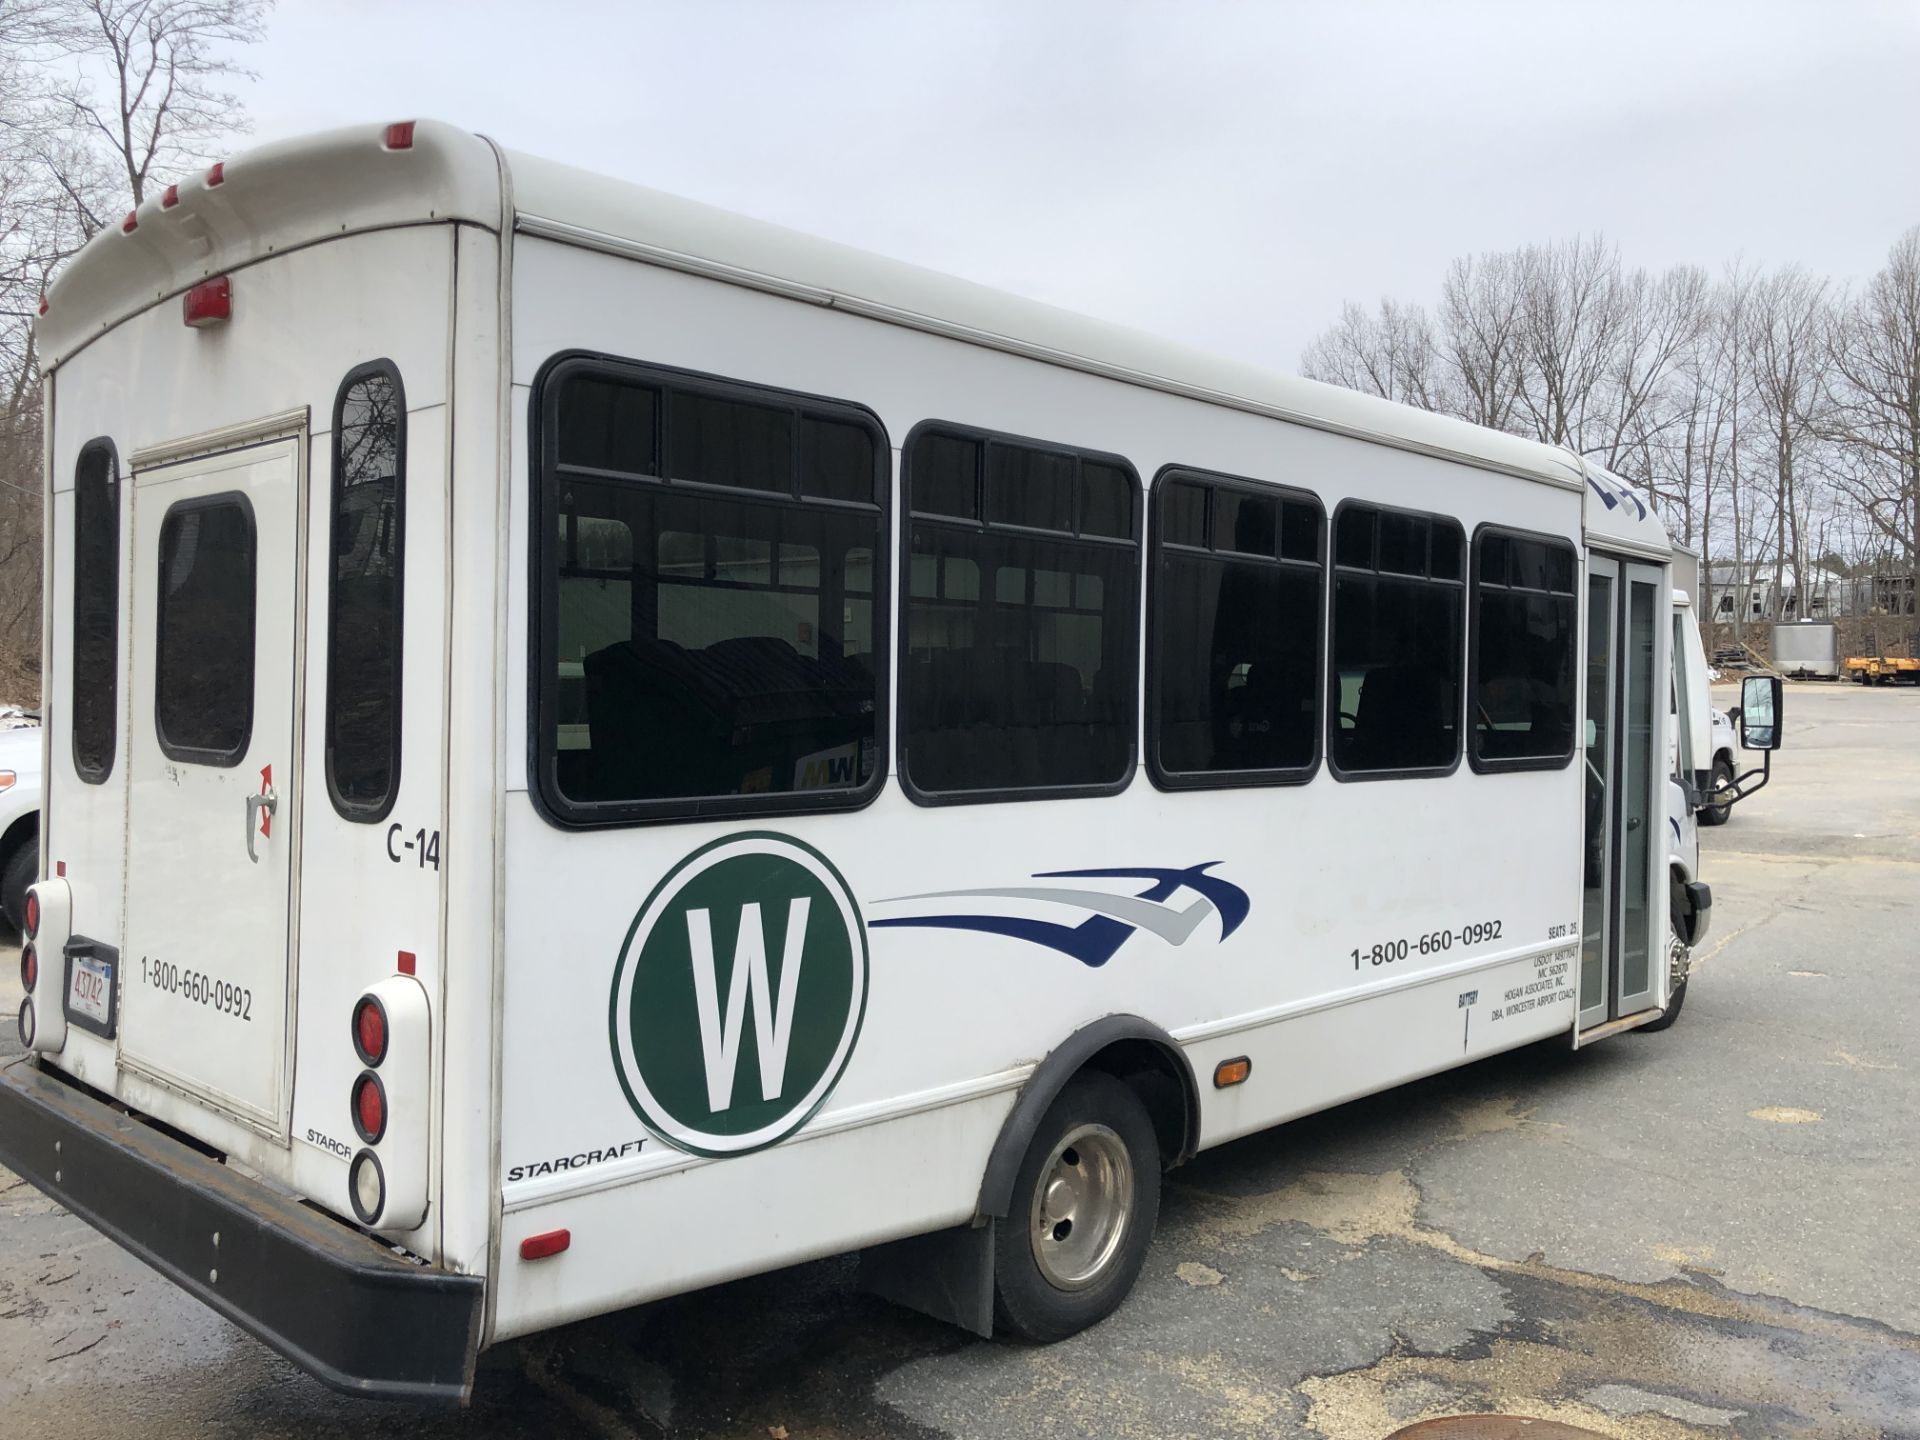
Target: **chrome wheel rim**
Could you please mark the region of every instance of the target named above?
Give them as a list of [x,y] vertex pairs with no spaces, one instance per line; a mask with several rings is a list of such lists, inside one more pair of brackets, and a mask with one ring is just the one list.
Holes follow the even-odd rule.
[[1119,1251],[1130,1224],[1134,1201],[1134,1176],[1130,1154],[1118,1134],[1106,1125],[1084,1124],[1074,1128],[1057,1143],[1041,1170],[1030,1208],[1029,1231],[1034,1258],[1043,1277],[1056,1289],[1071,1291],[1087,1288],[1103,1275]]

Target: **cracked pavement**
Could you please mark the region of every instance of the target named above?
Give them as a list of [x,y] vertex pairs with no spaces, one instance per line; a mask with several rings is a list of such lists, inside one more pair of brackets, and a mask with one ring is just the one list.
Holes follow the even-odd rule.
[[1681,1022],[1663,1036],[1624,1035],[1580,1054],[1536,1046],[1350,1105],[1205,1154],[1169,1178],[1157,1240],[1134,1298],[1107,1324],[1048,1349],[979,1341],[855,1292],[850,1258],[810,1264],[556,1331],[487,1356],[473,1409],[456,1415],[341,1398],[309,1379],[0,1171],[0,1405],[8,1433],[45,1437],[142,1436],[1064,1437],[1285,1436],[1377,1440],[1411,1420],[1478,1409],[1555,1419],[1618,1437],[1920,1437],[1920,1172],[1914,1118],[1920,1111],[1920,977],[1920,690],[1791,685],[1774,781],[1703,837],[1715,916]]

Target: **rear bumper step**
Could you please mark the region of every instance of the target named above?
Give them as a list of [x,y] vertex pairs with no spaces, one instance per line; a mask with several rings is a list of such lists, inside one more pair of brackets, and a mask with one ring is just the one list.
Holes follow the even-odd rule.
[[408,1262],[368,1237],[259,1184],[23,1060],[0,1071],[0,1161],[199,1299],[334,1388],[362,1396],[463,1404],[470,1395],[483,1313],[484,1281]]

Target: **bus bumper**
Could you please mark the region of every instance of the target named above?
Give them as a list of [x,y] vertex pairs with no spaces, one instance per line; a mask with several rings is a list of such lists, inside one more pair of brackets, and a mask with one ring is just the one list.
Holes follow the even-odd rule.
[[236,1172],[25,1060],[0,1070],[0,1162],[221,1314],[337,1390],[370,1397],[464,1404],[471,1392],[483,1315],[484,1281],[406,1261],[386,1246]]

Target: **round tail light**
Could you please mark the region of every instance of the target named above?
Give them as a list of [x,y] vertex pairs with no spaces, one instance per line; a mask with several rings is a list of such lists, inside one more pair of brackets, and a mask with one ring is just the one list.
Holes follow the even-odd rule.
[[40,920],[40,909],[37,895],[29,889],[24,908],[25,930],[26,938],[31,939],[37,938],[37,932]]
[[356,1004],[352,1024],[354,1047],[362,1064],[376,1069],[384,1059],[388,1046],[387,1019],[383,1005],[373,995],[363,995]]
[[363,1071],[354,1083],[351,1100],[353,1122],[360,1137],[369,1145],[377,1144],[383,1137],[387,1122],[387,1105],[383,1086],[379,1078],[370,1071]]
[[22,1000],[17,1020],[20,1043],[26,1049],[32,1048],[37,1029],[34,1002],[30,997]]
[[30,995],[35,989],[38,973],[37,949],[30,943],[23,947],[21,954],[20,971],[22,989]]
[[349,1180],[349,1198],[358,1219],[364,1224],[371,1226],[377,1222],[384,1208],[385,1195],[384,1174],[378,1158],[371,1150],[363,1149],[354,1158],[350,1165]]

